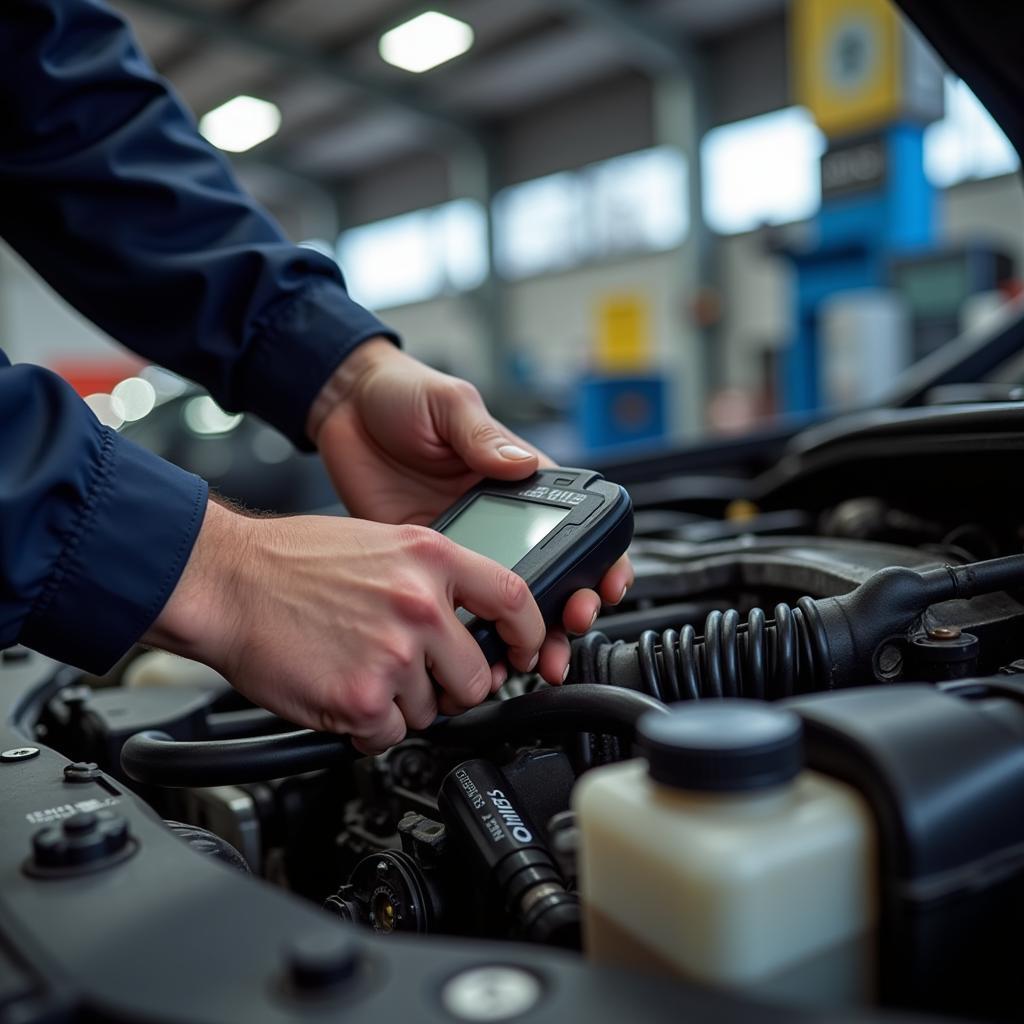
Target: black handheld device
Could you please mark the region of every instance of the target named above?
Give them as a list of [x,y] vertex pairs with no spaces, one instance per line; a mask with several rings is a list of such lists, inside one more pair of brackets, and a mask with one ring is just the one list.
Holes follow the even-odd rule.
[[[493,559],[525,579],[548,625],[559,622],[566,601],[578,589],[595,587],[612,564],[626,551],[633,534],[632,502],[624,488],[604,480],[598,472],[583,469],[551,467],[520,481],[485,480],[465,494],[431,526],[462,546]],[[457,615],[475,638],[490,664],[503,658],[506,648],[494,625],[459,608]]]

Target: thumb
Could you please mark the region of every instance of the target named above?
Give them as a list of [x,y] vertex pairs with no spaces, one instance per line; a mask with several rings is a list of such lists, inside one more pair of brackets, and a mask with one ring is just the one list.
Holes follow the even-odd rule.
[[447,428],[447,442],[471,470],[484,476],[505,479],[518,479],[536,472],[541,459],[537,452],[491,417],[475,389],[473,394],[458,394],[449,400],[444,418]]

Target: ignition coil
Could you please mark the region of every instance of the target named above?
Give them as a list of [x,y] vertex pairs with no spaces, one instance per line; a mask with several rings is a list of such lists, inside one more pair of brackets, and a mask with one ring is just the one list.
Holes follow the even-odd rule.
[[465,854],[471,857],[486,884],[503,905],[504,910],[517,921],[524,938],[537,942],[570,948],[580,948],[580,914],[577,894],[568,892],[551,854],[536,827],[518,804],[509,784],[496,767],[484,760],[470,760],[459,765],[444,779],[439,796],[439,808],[447,826],[449,837],[458,840]]

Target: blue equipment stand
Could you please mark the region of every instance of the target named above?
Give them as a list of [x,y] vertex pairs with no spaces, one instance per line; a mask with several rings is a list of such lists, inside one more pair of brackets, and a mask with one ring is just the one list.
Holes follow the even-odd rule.
[[814,246],[804,250],[785,250],[796,270],[794,338],[782,356],[780,390],[785,412],[813,411],[821,406],[818,328],[818,312],[822,301],[835,293],[857,289],[888,286],[890,262],[896,257],[931,248],[935,243],[936,193],[925,174],[923,155],[923,127],[914,123],[893,122],[880,133],[885,166],[879,182],[870,188],[824,198],[813,226],[817,236]]

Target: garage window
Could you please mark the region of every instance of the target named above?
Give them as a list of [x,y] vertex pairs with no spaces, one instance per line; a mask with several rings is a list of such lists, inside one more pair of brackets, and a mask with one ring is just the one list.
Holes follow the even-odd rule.
[[713,231],[726,235],[750,231],[764,225],[775,225],[807,219],[816,213],[821,202],[819,160],[825,146],[825,138],[808,111],[801,107],[791,107],[710,129],[702,139],[703,206],[705,221]]

